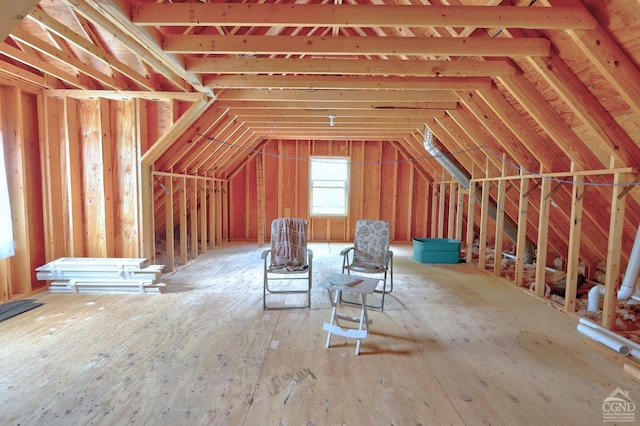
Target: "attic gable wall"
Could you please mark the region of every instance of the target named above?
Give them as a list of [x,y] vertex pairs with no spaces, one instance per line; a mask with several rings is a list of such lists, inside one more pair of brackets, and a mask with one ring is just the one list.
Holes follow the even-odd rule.
[[[375,141],[303,141],[269,140],[229,179],[230,191],[230,203],[234,213],[230,217],[230,240],[257,240],[262,230],[263,241],[269,241],[269,223],[279,217],[301,217],[309,220],[309,240],[314,241],[352,241],[355,222],[360,218],[388,220],[392,225],[392,240],[396,242],[410,242],[413,237],[425,237],[429,235],[431,187],[433,179],[425,170],[425,161],[411,157],[395,143]],[[314,217],[309,214],[309,161],[311,156],[348,156],[350,164],[348,216],[336,218]],[[264,171],[264,181],[260,184],[255,173],[261,167]],[[447,228],[452,219],[443,214],[443,226]],[[447,184],[444,191],[449,192],[451,187]],[[260,207],[260,199],[264,200],[264,206]],[[448,194],[445,198],[448,207],[449,199]],[[440,190],[439,185],[434,187],[436,191]]]

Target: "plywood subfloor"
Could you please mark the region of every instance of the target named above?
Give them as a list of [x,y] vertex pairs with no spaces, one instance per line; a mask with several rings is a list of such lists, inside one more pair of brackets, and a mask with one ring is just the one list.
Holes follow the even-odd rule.
[[[623,370],[623,361],[576,332],[577,320],[504,281],[466,265],[426,265],[413,261],[411,246],[395,246],[395,290],[387,299],[384,312],[371,311],[371,336],[363,342],[360,356],[354,355],[354,341],[334,336],[331,349],[324,348],[326,335],[321,326],[330,316],[330,305],[322,289],[313,289],[312,310],[262,312],[261,251],[255,244],[233,244],[213,251],[165,279],[169,292],[162,295],[83,295],[39,294],[36,299],[46,305],[0,324],[0,425],[105,425],[132,424],[155,425],[468,425],[598,425],[602,424],[602,401],[618,387],[640,403],[640,383]],[[341,244],[313,243],[315,281],[339,269]]]

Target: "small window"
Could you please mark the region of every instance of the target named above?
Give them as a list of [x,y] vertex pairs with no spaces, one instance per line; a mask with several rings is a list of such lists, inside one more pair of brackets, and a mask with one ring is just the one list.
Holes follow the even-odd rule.
[[3,226],[3,230],[0,234],[0,259],[6,258],[15,255],[15,251],[12,224],[11,207],[9,193],[8,178],[6,172],[6,165],[4,155],[4,145],[2,135],[2,129],[0,129],[0,223],[4,224]]
[[310,171],[311,201],[311,215],[320,216],[346,216],[347,212],[349,165],[348,157],[312,157]]

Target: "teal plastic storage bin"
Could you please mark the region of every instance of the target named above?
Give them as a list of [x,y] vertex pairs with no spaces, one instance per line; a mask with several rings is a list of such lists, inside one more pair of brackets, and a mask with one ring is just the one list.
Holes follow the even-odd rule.
[[445,238],[413,238],[413,244],[414,258],[421,263],[440,263],[451,264],[458,263],[459,259],[459,254],[461,242],[453,239]]

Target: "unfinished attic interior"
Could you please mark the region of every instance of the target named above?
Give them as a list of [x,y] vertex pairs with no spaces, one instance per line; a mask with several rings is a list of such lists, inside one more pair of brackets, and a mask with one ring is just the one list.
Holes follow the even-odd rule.
[[[219,312],[231,316],[263,315],[260,252],[270,246],[272,220],[287,217],[307,220],[307,239],[314,248],[314,284],[341,268],[340,249],[353,242],[356,222],[362,218],[388,221],[397,277],[389,308],[372,313],[374,340],[377,325],[401,315],[421,291],[417,284],[437,276],[448,282],[492,279],[497,293],[516,291],[538,307],[522,310],[521,320],[541,326],[557,313],[562,320],[546,329],[567,329],[576,342],[590,341],[576,331],[575,321],[589,320],[605,335],[631,348],[625,354],[603,340],[586,348],[614,365],[625,364],[625,373],[614,373],[623,392],[640,376],[640,162],[640,4],[637,0],[417,1],[291,1],[21,0],[0,5],[0,211],[0,302],[41,301],[44,305],[0,323],[0,338],[34,334],[18,330],[49,309],[86,312],[88,303],[167,306],[174,297],[189,295],[188,286],[171,286],[185,276],[197,282],[222,280],[218,292],[239,291],[234,277],[247,286],[240,315],[226,307]],[[139,259],[165,282],[152,288],[163,295],[57,294],[37,269],[60,258]],[[520,425],[532,414],[481,400],[462,403],[431,395],[450,409],[438,420],[429,408],[417,409],[398,403],[394,416],[420,416],[435,423],[471,424],[479,418]],[[330,214],[315,211],[312,167],[324,160],[345,160],[347,177],[321,175],[348,195]],[[249,415],[232,410],[197,418],[198,424],[252,424],[251,419],[284,417],[296,424],[318,414],[310,408],[291,417],[285,405],[263,412],[254,398],[237,402]],[[415,246],[422,238],[459,241],[459,264],[442,266],[416,261]],[[314,287],[312,309],[271,315],[317,316],[312,346],[324,355],[322,323],[330,310],[324,290]],[[295,375],[297,384],[319,381],[309,368],[293,374],[274,372],[265,399],[283,397],[277,388]],[[7,413],[4,424],[54,419],[57,409],[50,407],[33,418]],[[601,415],[600,406],[608,391],[579,416]],[[65,420],[101,419],[80,409]],[[242,263],[235,269],[219,269],[236,258]],[[123,421],[104,413],[103,421]],[[136,419],[151,422],[148,411]],[[511,295],[496,298],[512,304]],[[234,393],[219,397],[233,402]]]

